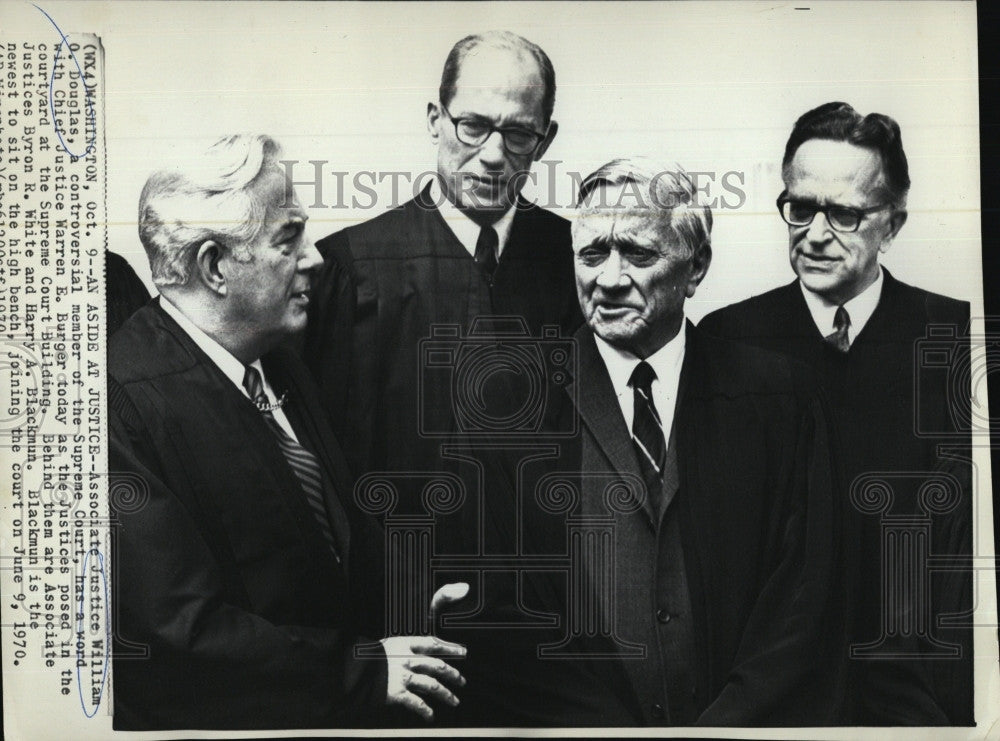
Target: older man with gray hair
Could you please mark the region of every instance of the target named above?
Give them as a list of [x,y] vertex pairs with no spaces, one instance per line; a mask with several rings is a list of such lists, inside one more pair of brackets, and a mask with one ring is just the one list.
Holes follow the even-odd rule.
[[[438,656],[461,657],[465,648],[430,636],[397,636],[377,641],[363,636],[381,636],[382,609],[366,600],[381,593],[382,531],[353,505],[353,481],[304,366],[279,343],[305,326],[313,273],[321,258],[306,233],[306,216],[278,164],[278,145],[267,136],[232,136],[218,141],[199,162],[201,172],[163,171],[150,176],[140,198],[139,231],[160,296],[133,315],[111,339],[108,358],[111,500],[116,522],[114,576],[116,650],[114,727],[123,730],[338,727],[397,722],[385,706],[404,708],[430,720],[434,704],[455,705],[462,675]],[[465,593],[465,585],[445,585],[434,598],[431,609]]]
[[[614,515],[613,577],[615,614],[601,616],[616,636],[621,685],[633,692],[636,722],[645,725],[823,725],[838,718],[841,675],[830,580],[834,544],[827,428],[821,405],[799,367],[778,356],[707,337],[685,319],[685,300],[694,296],[710,265],[712,216],[685,171],[644,160],[610,161],[582,181],[572,232],[578,294],[587,324],[577,334],[580,367],[571,394],[581,419],[581,507],[583,515]],[[605,498],[608,473],[634,484],[630,502]]]

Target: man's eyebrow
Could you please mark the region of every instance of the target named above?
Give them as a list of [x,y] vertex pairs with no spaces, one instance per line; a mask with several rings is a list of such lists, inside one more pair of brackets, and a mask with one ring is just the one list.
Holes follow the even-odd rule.
[[535,122],[533,116],[516,113],[507,118],[499,117],[499,119],[476,112],[464,112],[454,117],[457,118],[465,118],[480,121],[487,122],[495,126],[505,128],[521,128],[534,131]]
[[610,250],[611,246],[611,241],[604,237],[600,237],[589,242],[581,247],[580,251],[591,249],[598,249],[606,251]]
[[457,119],[465,119],[492,123],[495,121],[492,117],[473,111],[464,110],[462,111],[452,111],[452,118]]
[[535,132],[534,125],[534,121],[520,118],[517,118],[512,120],[503,122],[500,128],[509,128],[524,129],[531,132]]
[[654,247],[649,245],[639,243],[627,238],[615,238],[613,241],[615,246],[621,251],[628,252],[655,253],[659,251]]
[[539,126],[536,122],[536,118],[529,114],[527,115],[517,114],[508,121],[503,121],[501,125],[505,128],[522,128],[530,131],[534,133],[539,130],[544,131],[546,127],[543,125]]

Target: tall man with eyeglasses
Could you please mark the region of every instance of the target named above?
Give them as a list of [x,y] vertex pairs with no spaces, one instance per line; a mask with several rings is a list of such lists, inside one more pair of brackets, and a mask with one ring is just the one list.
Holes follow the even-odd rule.
[[[883,582],[883,552],[892,553],[893,544],[880,529],[885,518],[929,515],[920,490],[942,481],[957,488],[960,502],[954,511],[931,518],[933,540],[927,547],[934,556],[971,554],[971,491],[969,466],[938,450],[939,444],[968,445],[970,439],[955,438],[954,395],[947,386],[956,374],[920,366],[918,346],[934,325],[949,327],[960,339],[967,332],[970,304],[907,285],[893,277],[879,262],[907,220],[906,198],[910,183],[899,127],[892,118],[875,112],[864,117],[846,103],[832,102],[810,111],[797,120],[785,149],[782,172],[785,188],[776,205],[789,230],[789,256],[797,281],[714,312],[698,325],[707,332],[783,352],[814,367],[828,397],[838,437],[843,544],[843,592],[849,613],[848,648],[851,652],[852,709],[845,722],[863,725],[971,724],[972,720],[971,631],[937,626],[937,616],[971,608],[971,580],[966,573],[928,575],[930,607],[922,595],[910,603],[899,597],[900,582]],[[866,495],[878,498],[887,485],[893,498],[889,510],[864,512]],[[959,370],[968,340],[955,339],[949,348],[952,371]],[[946,658],[934,639],[960,646],[962,656]],[[862,645],[878,643],[877,651]]]
[[[398,497],[392,515],[425,514],[426,473],[445,471],[463,480],[464,504],[452,515],[435,519],[434,553],[498,555],[565,552],[565,529],[539,534],[537,520],[521,511],[517,498],[517,463],[482,438],[495,432],[508,443],[512,441],[492,421],[506,419],[546,381],[501,363],[462,364],[463,355],[455,351],[450,375],[438,365],[430,374],[420,345],[438,326],[449,325],[454,346],[474,331],[497,337],[499,328],[521,328],[526,352],[546,328],[558,327],[565,343],[583,320],[576,297],[569,221],[519,197],[532,165],[544,156],[559,129],[553,117],[556,87],[552,62],[538,45],[504,30],[468,36],[455,44],[445,62],[437,98],[427,104],[427,128],[437,149],[437,176],[416,198],[369,221],[337,232],[316,244],[325,261],[316,284],[304,348],[348,456],[358,472],[385,476]],[[468,573],[470,624],[447,633],[456,641],[468,641],[469,655],[462,672],[470,680],[454,723],[484,726],[621,724],[628,718],[590,675],[591,668],[563,660],[538,660],[537,645],[561,639],[565,621],[539,626],[561,610],[564,589],[546,574],[524,573],[513,563],[510,568]],[[454,440],[472,432],[478,448],[465,454],[483,465],[442,453],[443,434]],[[456,413],[462,404],[483,405],[468,409],[479,427],[470,431]],[[532,450],[530,435],[518,450]],[[487,317],[508,317],[501,326]]]
[[[325,261],[311,313],[304,352],[345,440],[346,452],[359,471],[423,469],[439,444],[419,437],[419,343],[435,325],[452,324],[467,331],[475,317],[501,315],[521,317],[535,337],[544,325],[558,325],[567,336],[582,322],[575,296],[569,222],[518,197],[533,164],[542,158],[557,133],[558,123],[552,118],[556,89],[553,65],[541,47],[509,32],[498,31],[469,36],[454,45],[445,63],[437,99],[427,104],[427,127],[437,150],[437,177],[414,199],[369,221],[332,234],[316,244]],[[441,404],[451,403],[447,392]]]

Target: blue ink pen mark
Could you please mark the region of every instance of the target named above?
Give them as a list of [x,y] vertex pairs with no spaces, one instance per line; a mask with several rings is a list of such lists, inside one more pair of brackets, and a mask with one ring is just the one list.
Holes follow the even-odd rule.
[[[49,88],[49,102],[53,125],[63,150],[72,157],[81,158],[86,156],[94,150],[97,136],[96,125],[96,117],[94,111],[91,92],[82,69],[74,53],[66,36],[48,13],[34,3],[33,6],[46,17],[59,34],[61,38],[61,44],[57,47],[53,62]],[[81,154],[76,154],[69,149],[64,139],[56,117],[54,105],[54,88],[55,76],[61,51],[64,44],[67,48],[76,66],[85,91],[90,127],[93,132],[92,138],[89,139],[87,149]]]
[[[78,614],[76,654],[76,669],[78,694],[84,715],[89,719],[95,716],[100,706],[106,684],[110,651],[109,611],[107,578],[104,566],[104,560],[100,550],[92,549],[87,552],[83,562],[82,572],[84,581],[80,596]],[[96,691],[91,680],[92,709],[88,711],[86,703],[84,699],[81,674],[81,668],[86,667],[88,662],[84,658],[83,654],[85,646],[84,639],[85,597],[88,591],[87,583],[89,562],[92,554],[97,557],[97,569],[103,589],[103,600],[105,633],[103,643],[103,670],[101,674],[100,683]]]

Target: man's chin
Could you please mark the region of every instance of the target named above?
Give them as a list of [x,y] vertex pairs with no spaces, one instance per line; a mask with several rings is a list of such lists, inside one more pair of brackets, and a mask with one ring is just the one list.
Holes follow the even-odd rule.
[[591,327],[595,334],[610,345],[623,350],[631,352],[639,338],[637,333],[631,327],[624,327],[617,323],[606,323],[598,322]]
[[798,269],[797,268],[796,272],[804,287],[813,293],[823,296],[830,294],[836,293],[840,287],[841,282],[837,275],[829,273]]
[[305,309],[295,311],[287,317],[282,327],[283,332],[288,335],[294,335],[300,333],[305,329],[307,322],[307,314]]
[[466,211],[472,212],[478,215],[493,217],[491,220],[499,219],[509,209],[512,202],[506,196],[498,197],[491,195],[487,197],[477,195],[474,193],[464,193],[461,208]]

